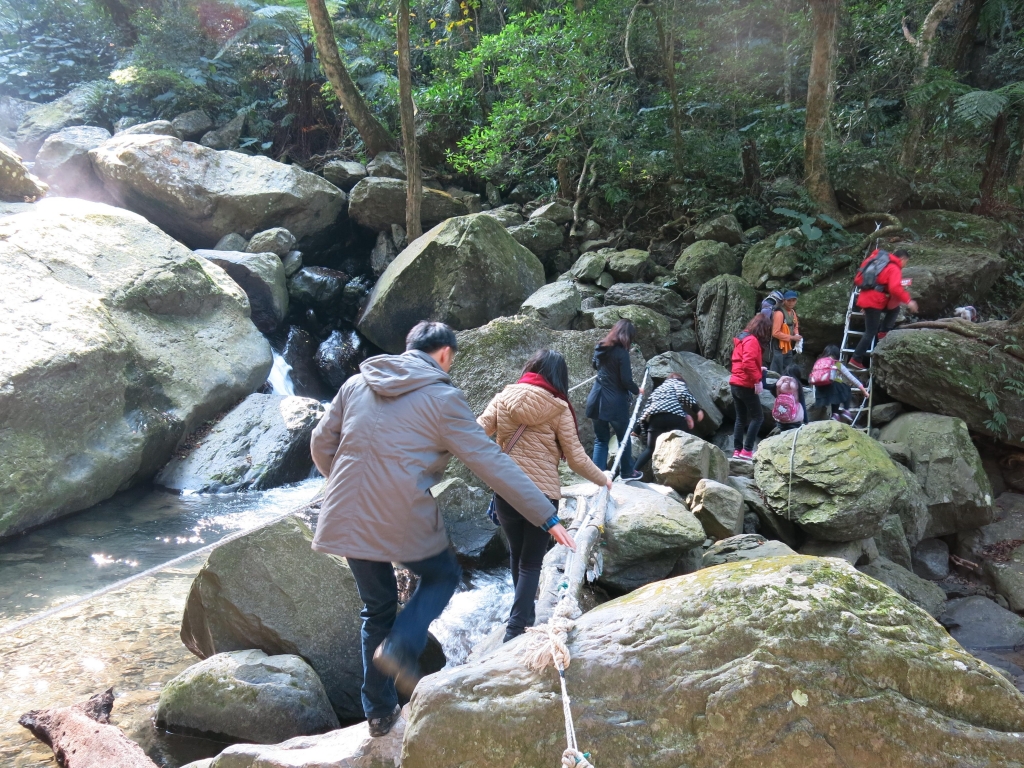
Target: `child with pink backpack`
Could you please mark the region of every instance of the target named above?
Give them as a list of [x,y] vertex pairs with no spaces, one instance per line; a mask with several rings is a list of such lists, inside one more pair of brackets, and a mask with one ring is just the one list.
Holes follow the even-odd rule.
[[800,380],[800,371],[798,366],[791,364],[785,368],[784,374],[773,384],[765,384],[765,388],[776,396],[772,411],[773,418],[781,431],[785,431],[796,428],[808,422],[807,409],[804,402],[803,389]]
[[856,386],[866,398],[869,394],[861,383],[840,360],[840,348],[835,345],[829,345],[817,359],[810,374],[809,381],[815,388],[815,407],[830,407],[833,419],[839,421],[851,421],[853,414],[849,411],[852,395],[852,387]]

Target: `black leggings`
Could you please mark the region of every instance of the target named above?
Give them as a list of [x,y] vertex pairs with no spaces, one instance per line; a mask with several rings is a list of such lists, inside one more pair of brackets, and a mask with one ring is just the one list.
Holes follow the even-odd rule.
[[858,343],[852,355],[859,362],[866,365],[868,351],[879,332],[886,333],[893,329],[900,313],[900,306],[893,309],[886,310],[863,308],[865,332]]
[[686,418],[673,413],[655,413],[649,417],[646,446],[634,464],[635,470],[642,470],[645,464],[650,460],[658,438],[663,433],[675,430],[689,431]]
[[763,422],[764,417],[759,398],[753,387],[743,387],[731,383],[730,389],[733,396],[736,415],[733,434],[734,450],[742,450],[753,451],[756,438]]
[[[506,640],[523,634],[527,627],[533,626],[535,619],[535,604],[543,560],[551,538],[550,534],[528,521],[501,497],[496,495],[496,511],[502,529],[508,541],[510,552],[510,566],[514,587],[514,599],[505,635]],[[556,512],[559,504],[552,500]]]

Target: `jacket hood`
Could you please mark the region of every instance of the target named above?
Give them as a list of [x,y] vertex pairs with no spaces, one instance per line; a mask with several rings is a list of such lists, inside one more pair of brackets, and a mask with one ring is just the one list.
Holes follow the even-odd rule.
[[507,409],[510,421],[517,424],[525,424],[530,427],[549,422],[558,416],[560,412],[568,407],[565,403],[546,391],[539,387],[528,384],[514,384],[506,387],[501,394],[502,405]]
[[397,397],[435,383],[451,384],[450,378],[430,356],[416,350],[397,355],[382,355],[369,358],[360,365],[360,370],[368,386],[378,395],[386,397]]
[[616,350],[621,348],[614,345],[610,346],[603,346],[599,344],[595,346],[593,357],[593,363],[595,368],[599,366],[609,358]]

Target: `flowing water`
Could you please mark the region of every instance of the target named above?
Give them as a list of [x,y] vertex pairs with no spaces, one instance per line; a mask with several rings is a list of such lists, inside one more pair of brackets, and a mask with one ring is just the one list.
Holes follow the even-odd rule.
[[[217,495],[173,494],[150,488],[131,490],[92,508],[0,544],[0,766],[14,768],[55,767],[51,751],[17,725],[17,718],[28,710],[77,702],[112,686],[117,696],[112,721],[144,747],[157,764],[171,768],[220,752],[224,744],[157,731],[151,721],[162,685],[197,660],[183,647],[178,636],[186,595],[205,557],[200,556],[10,632],[12,625],[147,569],[196,550],[233,532],[254,527],[312,499],[323,481],[311,480],[274,490]],[[474,644],[492,632],[507,614],[511,604],[511,579],[506,571],[469,573],[445,613],[430,627],[443,645],[450,664],[463,664]]]
[[294,384],[291,378],[291,367],[280,354],[275,349],[273,352],[273,365],[267,381],[271,386],[272,394],[278,395],[295,396]]

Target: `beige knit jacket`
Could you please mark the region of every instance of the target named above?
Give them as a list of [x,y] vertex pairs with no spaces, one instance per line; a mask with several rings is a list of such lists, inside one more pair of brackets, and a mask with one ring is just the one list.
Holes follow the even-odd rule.
[[498,444],[504,447],[522,423],[528,425],[509,454],[546,497],[556,500],[561,498],[558,465],[560,457],[564,455],[569,466],[573,471],[595,484],[606,485],[607,477],[588,457],[579,439],[572,415],[567,403],[541,388],[526,384],[512,384],[493,398],[477,421],[488,435],[496,435]]

